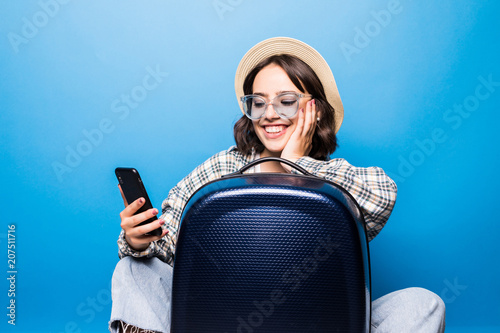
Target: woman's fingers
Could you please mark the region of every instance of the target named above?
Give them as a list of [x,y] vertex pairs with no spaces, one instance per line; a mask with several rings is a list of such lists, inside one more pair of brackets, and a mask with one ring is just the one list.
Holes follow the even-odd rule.
[[314,134],[316,127],[317,118],[316,113],[316,108],[313,100],[307,102],[306,107],[304,114],[304,121],[303,126],[300,133],[300,139],[302,142],[302,146],[304,150],[304,155],[308,154],[312,147],[312,138]]
[[302,129],[301,136],[304,136],[308,133],[311,121],[311,115],[312,109],[310,103],[310,101],[309,100],[306,104],[306,106],[304,114],[304,125]]
[[[128,229],[127,235],[130,237],[134,237],[141,240],[141,241],[145,241],[149,242],[153,240],[149,240],[151,239],[156,240],[161,238],[161,236],[155,236],[145,235],[148,233],[153,231],[162,226],[166,222],[162,219],[158,219],[149,223]],[[162,236],[168,232],[164,229],[162,232]]]
[[315,101],[313,100],[307,102],[306,107],[305,117],[305,121],[303,130],[302,135],[307,137],[311,136],[311,138],[314,133],[317,121]]
[[293,134],[292,136],[293,138],[293,135],[296,140],[299,139],[302,135],[304,129],[306,113],[304,110],[305,109],[300,109],[299,112],[297,124]]
[[144,204],[145,203],[145,199],[141,197],[142,198],[139,198],[126,207],[120,214],[120,216],[122,219],[128,217],[133,216],[139,208],[141,208]]
[[127,208],[131,206],[130,204],[121,214],[120,214],[122,218],[122,227],[123,229],[128,228],[132,228],[136,226],[142,222],[154,217],[158,214],[158,210],[155,208],[150,209],[144,212],[134,215],[126,215],[124,213]]

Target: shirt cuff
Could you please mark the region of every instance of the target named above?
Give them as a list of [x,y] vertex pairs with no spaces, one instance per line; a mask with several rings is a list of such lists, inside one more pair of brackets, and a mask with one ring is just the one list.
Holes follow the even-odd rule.
[[122,230],[118,239],[117,244],[118,242],[119,252],[119,257],[122,258],[126,256],[139,257],[147,257],[153,252],[154,246],[153,242],[150,243],[148,247],[144,250],[140,251],[133,249],[128,243],[125,238],[124,231]]

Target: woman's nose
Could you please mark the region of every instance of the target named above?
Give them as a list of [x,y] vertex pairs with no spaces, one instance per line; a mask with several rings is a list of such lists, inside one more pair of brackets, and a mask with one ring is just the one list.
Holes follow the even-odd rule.
[[280,118],[278,114],[276,112],[274,108],[273,104],[268,104],[265,113],[265,117],[268,119],[273,119]]

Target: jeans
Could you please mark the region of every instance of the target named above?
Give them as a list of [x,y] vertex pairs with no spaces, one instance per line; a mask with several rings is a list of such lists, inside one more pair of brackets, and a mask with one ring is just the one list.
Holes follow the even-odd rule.
[[[124,257],[117,265],[112,280],[112,295],[113,303],[109,328],[111,332],[117,332],[119,321],[141,328],[161,332],[170,332],[170,300],[173,268],[157,258],[139,259],[131,257]],[[407,288],[386,295],[372,302],[371,332],[381,333],[386,332],[422,332],[427,333],[444,332],[445,322],[445,305],[439,296],[425,289],[419,288]]]

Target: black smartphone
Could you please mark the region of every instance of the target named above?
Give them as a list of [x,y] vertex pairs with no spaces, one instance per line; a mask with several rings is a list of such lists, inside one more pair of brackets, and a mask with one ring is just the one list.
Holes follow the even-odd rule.
[[[145,187],[139,174],[137,170],[132,168],[119,167],[115,169],[115,173],[124,195],[126,199],[128,204],[129,204],[141,197],[145,198],[145,203],[134,215],[145,211],[153,207],[146,191]],[[157,236],[162,235],[162,230],[160,226],[159,228],[152,231],[145,235]],[[158,219],[155,215],[154,217],[140,223],[139,225],[147,224]]]

